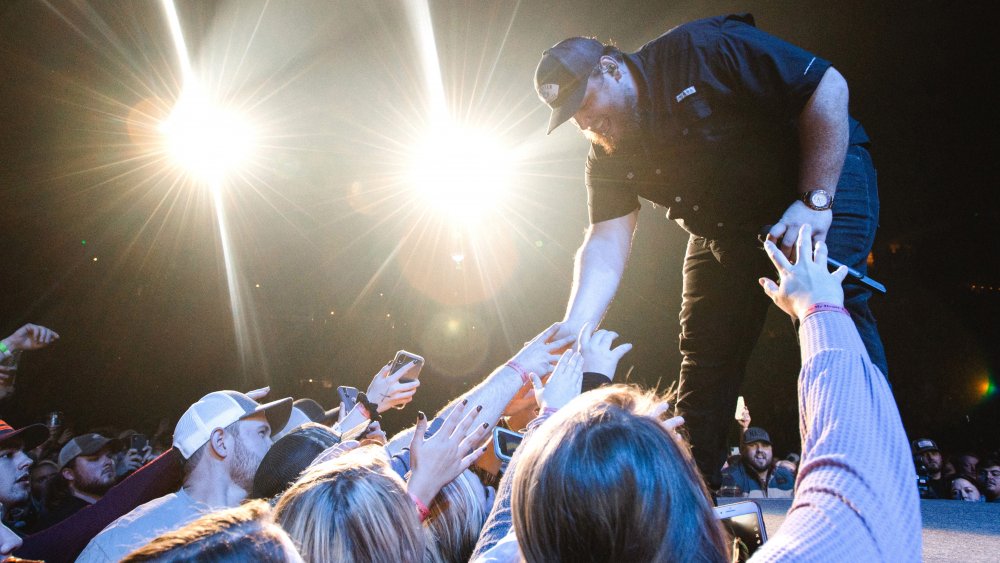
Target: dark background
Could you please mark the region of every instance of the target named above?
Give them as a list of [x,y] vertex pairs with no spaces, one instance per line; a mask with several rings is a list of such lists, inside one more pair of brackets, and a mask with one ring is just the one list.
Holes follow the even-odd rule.
[[[631,51],[675,25],[704,16],[750,10],[760,27],[831,60],[851,84],[851,110],[872,136],[881,192],[881,224],[871,274],[889,287],[888,295],[873,299],[903,420],[911,437],[934,436],[946,448],[997,448],[1000,416],[995,390],[1000,294],[997,243],[996,41],[986,3],[930,1],[906,2],[430,2],[445,93],[453,114],[490,127],[525,155],[514,175],[513,199],[496,211],[502,223],[478,244],[426,219],[400,179],[400,155],[426,125],[428,101],[404,2],[177,2],[195,72],[263,123],[268,136],[255,171],[231,183],[223,195],[245,300],[238,311],[253,329],[238,348],[218,227],[208,191],[187,181],[154,150],[155,128],[181,90],[177,61],[160,2],[43,2],[9,0],[0,4],[0,250],[0,332],[7,334],[29,321],[61,333],[59,344],[23,357],[16,398],[0,405],[0,416],[18,425],[41,420],[49,410],[63,410],[78,428],[109,424],[150,430],[160,416],[175,418],[200,395],[218,388],[274,387],[274,396],[311,396],[332,408],[339,383],[363,387],[399,347],[424,354],[428,361],[414,406],[431,412],[474,383],[563,313],[571,280],[572,257],[587,221],[582,176],[586,142],[568,125],[545,137],[546,113],[530,85],[541,50],[569,35],[593,35]],[[676,380],[680,268],[686,235],[646,203],[629,268],[605,324],[636,345],[619,368],[635,381],[665,386]],[[795,389],[798,355],[790,323],[774,310],[753,358],[743,391],[755,423],[769,429],[780,453],[798,448]],[[390,431],[409,421],[414,407],[388,417]],[[457,244],[467,255],[461,267],[449,258]]]

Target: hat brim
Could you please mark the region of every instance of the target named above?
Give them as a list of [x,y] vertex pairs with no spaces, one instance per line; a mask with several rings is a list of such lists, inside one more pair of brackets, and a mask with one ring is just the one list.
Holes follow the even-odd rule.
[[551,134],[553,130],[573,117],[577,112],[581,106],[587,90],[588,80],[582,80],[580,85],[567,95],[566,99],[558,106],[553,107],[550,117],[547,134]]
[[272,430],[272,434],[276,433],[285,427],[290,417],[293,404],[293,399],[289,397],[281,399],[260,405],[253,411],[240,418],[241,420],[255,415],[260,413],[264,413]]
[[49,430],[45,425],[37,423],[29,425],[10,433],[6,435],[0,440],[0,444],[16,438],[21,438],[24,451],[30,451],[45,442],[49,436]]

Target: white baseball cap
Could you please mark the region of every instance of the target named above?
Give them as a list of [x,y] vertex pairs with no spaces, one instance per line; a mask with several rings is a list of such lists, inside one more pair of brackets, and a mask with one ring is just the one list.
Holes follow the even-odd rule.
[[208,442],[213,431],[218,428],[224,428],[237,421],[264,412],[273,432],[284,427],[290,415],[293,399],[289,397],[261,405],[243,393],[227,390],[210,393],[191,405],[179,419],[174,431],[173,446],[187,459],[204,444]]

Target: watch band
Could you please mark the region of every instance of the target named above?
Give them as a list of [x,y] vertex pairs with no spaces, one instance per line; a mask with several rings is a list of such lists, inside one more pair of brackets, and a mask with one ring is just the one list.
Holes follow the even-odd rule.
[[[834,196],[824,189],[814,189],[806,192],[801,195],[800,198],[809,208],[818,211],[824,211],[832,209],[834,200]],[[818,203],[813,199],[825,200],[825,203]]]

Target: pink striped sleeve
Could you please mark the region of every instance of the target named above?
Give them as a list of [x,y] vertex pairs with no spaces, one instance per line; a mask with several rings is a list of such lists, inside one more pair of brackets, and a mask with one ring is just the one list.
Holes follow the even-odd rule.
[[915,471],[896,405],[884,376],[872,363],[849,316],[834,312],[820,312],[807,317],[800,327],[802,365],[798,385],[802,457],[793,504],[781,529],[755,554],[754,561],[919,561],[921,556],[921,527]]

